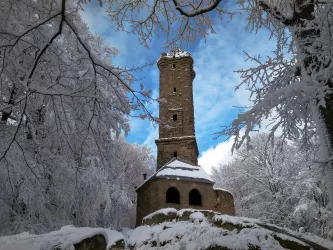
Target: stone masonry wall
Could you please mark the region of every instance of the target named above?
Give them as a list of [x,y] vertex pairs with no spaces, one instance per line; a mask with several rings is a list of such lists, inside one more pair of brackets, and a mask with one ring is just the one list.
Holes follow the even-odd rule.
[[177,152],[177,157],[185,160],[197,165],[197,159],[198,151],[196,141],[194,137],[190,138],[178,138],[167,140],[157,140],[155,141],[157,145],[158,149],[157,156],[157,166],[159,167],[164,165],[168,162],[174,157],[175,157],[174,153]]
[[[190,136],[194,136],[194,117],[193,94],[193,88],[192,83],[195,74],[193,70],[193,61],[191,57],[183,57],[185,58],[165,59],[159,59],[158,65],[160,72],[160,80],[159,89],[160,98],[165,98],[168,102],[160,105],[160,120],[165,123],[173,127],[174,128],[166,128],[163,125],[159,126],[159,138]],[[173,121],[173,115],[177,115],[177,120]]]
[[[208,183],[194,182],[172,179],[154,179],[148,181],[137,190],[138,199],[136,226],[142,225],[141,224],[143,217],[159,209],[163,208],[172,207],[177,209],[188,208],[211,210],[222,213],[222,214],[235,215],[233,196],[229,192],[220,190],[213,190],[213,184]],[[180,204],[166,203],[166,192],[171,187],[175,187],[178,191],[180,195]],[[197,189],[201,195],[202,202],[202,206],[197,206],[189,205],[189,192],[193,189]]]
[[[158,62],[158,66],[160,71],[159,98],[163,98],[167,100],[167,103],[161,103],[159,109],[159,117],[162,122],[159,126],[159,139],[163,140],[167,138],[172,140],[168,141],[169,146],[165,145],[168,143],[156,140],[156,144],[158,148],[157,163],[157,169],[158,169],[174,157],[174,153],[177,152],[177,156],[195,164],[197,163],[198,150],[195,137],[194,118],[193,91],[193,87],[192,83],[195,76],[195,73],[193,69],[193,59],[189,56],[178,58],[161,58]],[[191,142],[186,139],[182,139],[185,137],[192,137]],[[174,118],[176,115],[176,121]]]

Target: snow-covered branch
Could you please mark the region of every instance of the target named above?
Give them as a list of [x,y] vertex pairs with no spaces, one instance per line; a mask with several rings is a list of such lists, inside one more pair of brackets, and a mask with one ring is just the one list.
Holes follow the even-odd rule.
[[214,33],[214,29],[213,25],[215,21],[213,20],[214,12],[218,13],[219,18],[224,18],[225,16],[232,17],[234,13],[223,9],[228,0],[210,0],[194,1],[190,0],[182,1],[174,0],[170,1],[154,0],[156,1],[128,0],[123,1],[117,0],[107,0],[109,6],[107,10],[109,16],[115,23],[119,30],[125,30],[125,23],[129,27],[129,31],[136,33],[140,36],[140,40],[147,48],[154,36],[165,35],[166,39],[165,46],[167,47],[177,45],[187,45],[191,42],[194,42],[202,36],[206,36],[210,32]]
[[199,4],[195,5],[192,5],[191,3],[191,10],[187,10],[182,7],[184,7],[186,6],[182,6],[177,0],[172,0],[174,4],[176,10],[179,11],[180,14],[185,16],[188,17],[194,17],[211,11],[217,8],[220,3],[222,0],[211,1],[211,2],[203,6],[203,1],[200,1]]
[[[133,216],[126,221],[119,220],[125,212],[133,214],[134,187],[142,181],[142,172],[149,173],[148,165],[152,167],[150,152],[144,148],[126,143],[120,136],[122,132],[126,134],[129,130],[128,117],[133,109],[155,121],[144,105],[151,101],[150,92],[144,89],[134,90],[131,86],[134,80],[132,73],[142,68],[124,69],[112,65],[111,58],[116,50],[109,46],[101,36],[91,33],[79,16],[80,3],[75,0],[51,0],[41,1],[19,0],[15,1],[5,0],[0,5],[0,112],[1,117],[0,130],[0,217],[0,233],[20,232],[24,230],[39,232],[49,230],[66,224],[110,226],[112,220],[115,227],[122,225],[130,225],[133,221]],[[141,155],[148,155],[146,160],[141,160]],[[131,154],[124,157],[123,150]],[[111,185],[118,182],[118,189]],[[128,166],[121,163],[126,160]],[[119,194],[114,200],[114,193]]]

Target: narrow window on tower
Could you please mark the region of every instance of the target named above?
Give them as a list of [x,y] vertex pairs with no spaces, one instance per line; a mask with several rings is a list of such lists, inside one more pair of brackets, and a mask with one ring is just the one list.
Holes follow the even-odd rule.
[[177,152],[175,150],[174,155],[174,157],[177,157]]
[[177,119],[177,114],[174,114],[173,116],[173,120],[176,121]]
[[175,93],[176,92],[176,88],[173,88],[173,92]]

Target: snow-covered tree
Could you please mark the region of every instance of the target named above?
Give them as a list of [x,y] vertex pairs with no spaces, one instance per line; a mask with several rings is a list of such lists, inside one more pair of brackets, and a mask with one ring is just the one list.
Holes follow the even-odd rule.
[[227,165],[222,165],[212,170],[213,177],[216,181],[217,186],[226,188],[234,194],[237,214],[241,216],[256,218],[266,222],[288,227],[295,230],[299,230],[314,233],[322,237],[333,239],[333,225],[329,219],[328,198],[323,179],[323,170],[319,164],[314,162],[318,155],[318,148],[312,148],[311,152],[305,153],[301,151],[300,146],[296,143],[289,143],[282,146],[278,139],[273,145],[268,141],[269,137],[267,134],[259,134],[253,137],[253,147],[250,151],[243,145],[237,152],[233,161]]
[[[250,91],[253,105],[248,108],[233,121],[231,125],[224,128],[218,135],[230,137],[235,136],[234,149],[238,149],[245,141],[250,146],[250,134],[258,129],[266,119],[271,119],[271,139],[278,128],[282,130],[281,139],[301,139],[306,147],[315,132],[319,135],[323,161],[326,172],[326,177],[331,204],[331,211],[333,209],[333,114],[332,53],[333,49],[332,36],[333,5],[332,1],[322,0],[239,0],[238,4],[248,16],[249,28],[255,30],[262,28],[268,29],[277,42],[273,57],[262,57],[254,55],[247,55],[249,60],[254,61],[258,65],[247,69],[240,71],[242,81],[236,89],[241,85],[245,85]],[[234,14],[228,11],[231,1],[221,0],[196,1],[190,0],[155,1],[127,0],[123,1],[113,0],[108,0],[110,5],[108,11],[111,19],[117,23],[120,29],[124,29],[124,22],[128,22],[132,31],[139,34],[143,43],[147,45],[154,35],[166,34],[167,38],[166,45],[191,42],[214,31],[214,22],[217,18],[230,17]]]
[[270,119],[272,124],[271,135],[279,128],[282,130],[281,139],[301,139],[306,147],[315,132],[319,136],[323,161],[326,165],[326,181],[331,202],[331,210],[333,210],[333,170],[332,166],[333,146],[333,122],[332,109],[333,105],[332,84],[332,35],[332,16],[333,12],[332,3],[323,4],[316,1],[291,0],[279,1],[271,1],[262,1],[256,2],[262,11],[255,10],[249,5],[244,6],[251,16],[250,24],[255,28],[263,25],[270,29],[277,40],[277,45],[274,57],[265,59],[248,55],[249,59],[255,61],[258,66],[247,70],[241,70],[242,84],[246,85],[251,92],[253,106],[234,120],[230,126],[225,128],[220,134],[229,136],[235,135],[235,148],[238,148],[245,141],[250,144],[250,133],[258,128],[264,119]]
[[121,226],[135,227],[136,205],[136,188],[144,182],[143,174],[152,175],[155,170],[156,158],[152,156],[150,148],[136,144],[125,143],[123,136],[108,144],[109,164],[114,168],[108,168],[109,184],[112,191],[110,195],[112,204],[107,214],[112,222],[113,227],[118,228]]
[[[133,192],[124,187],[118,200],[111,203],[112,195],[116,192],[112,184],[118,179],[117,174],[125,172],[127,186],[137,184],[137,173],[126,169],[120,161],[117,166],[115,159],[124,160],[121,156],[110,154],[110,143],[115,143],[114,148],[128,147],[127,151],[132,152],[133,157],[125,160],[137,166],[136,171],[145,171],[148,160],[141,157],[149,152],[137,146],[131,146],[117,139],[121,132],[127,133],[129,129],[127,117],[132,110],[140,109],[144,116],[153,119],[143,105],[149,100],[150,92],[143,89],[136,91],[130,86],[134,80],[130,70],[123,69],[112,65],[111,58],[117,51],[105,42],[101,36],[91,33],[79,17],[80,3],[74,0],[5,0],[0,2],[0,135],[0,233],[13,233],[28,230],[39,232],[52,229],[67,224],[87,225],[96,226],[102,217],[109,213],[108,209],[121,209],[122,199],[133,201]],[[107,220],[103,219],[104,224],[112,225],[112,217]],[[112,130],[116,137],[110,134]]]

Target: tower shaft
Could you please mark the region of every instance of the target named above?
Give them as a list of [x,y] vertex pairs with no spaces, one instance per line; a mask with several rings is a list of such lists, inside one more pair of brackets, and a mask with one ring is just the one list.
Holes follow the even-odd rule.
[[161,122],[159,129],[159,139],[155,141],[158,149],[157,164],[158,169],[174,157],[179,157],[197,165],[198,150],[195,136],[194,117],[193,92],[193,81],[195,74],[193,67],[193,59],[189,53],[175,50],[170,53],[163,53],[160,58],[157,64],[160,71],[160,81],[159,88],[160,99],[165,99],[167,103],[161,103],[159,109],[159,115]]

